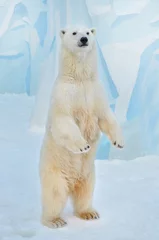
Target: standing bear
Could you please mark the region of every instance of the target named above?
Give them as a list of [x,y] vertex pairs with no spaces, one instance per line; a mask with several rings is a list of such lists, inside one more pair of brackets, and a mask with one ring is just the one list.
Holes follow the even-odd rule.
[[92,207],[92,202],[95,180],[95,166],[94,162],[98,140],[101,132],[105,133],[115,147],[123,148],[123,142],[122,133],[113,113],[110,108],[102,85],[98,77],[96,45],[95,36],[95,29],[81,28],[68,28],[60,32],[61,40],[61,50],[60,55],[59,70],[56,82],[53,90],[44,139],[41,150],[40,163],[40,174],[42,201],[42,224],[51,228],[63,227],[66,223],[61,217],[62,210],[64,209],[68,197],[71,197],[73,204],[75,215],[83,219],[90,220],[99,218],[99,213]]

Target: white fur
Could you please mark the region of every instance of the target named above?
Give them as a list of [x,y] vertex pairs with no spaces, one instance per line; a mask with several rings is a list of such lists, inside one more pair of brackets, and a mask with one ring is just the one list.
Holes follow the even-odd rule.
[[[123,143],[121,132],[114,115],[111,110],[105,96],[104,88],[98,78],[95,36],[95,30],[85,28],[79,29],[70,29],[62,30],[60,34],[62,43],[61,46],[59,72],[52,95],[45,135],[41,151],[40,174],[42,193],[42,220],[43,224],[49,227],[61,227],[66,223],[61,218],[61,214],[66,202],[68,196],[72,197],[75,213],[76,215],[85,219],[93,219],[99,217],[98,213],[92,208],[92,199],[95,179],[94,168],[94,160],[98,141],[101,131],[107,135],[112,143],[122,147]],[[78,46],[81,36],[88,36],[88,46],[82,48]],[[77,35],[71,35],[75,30]]]

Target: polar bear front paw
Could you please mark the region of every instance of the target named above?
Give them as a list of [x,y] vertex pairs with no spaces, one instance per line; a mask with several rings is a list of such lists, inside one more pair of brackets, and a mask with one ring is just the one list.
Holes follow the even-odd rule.
[[113,144],[115,144],[113,145],[119,148],[123,148],[125,146],[121,144],[120,144],[115,141]]
[[75,154],[87,153],[91,148],[89,144],[83,139],[79,139],[81,140],[77,140],[71,143],[71,141],[67,146],[68,150],[74,153]]
[[112,127],[109,131],[110,135],[110,139],[112,142],[112,144],[118,148],[123,148],[124,146],[124,142],[121,130],[119,126],[117,125],[113,126]]

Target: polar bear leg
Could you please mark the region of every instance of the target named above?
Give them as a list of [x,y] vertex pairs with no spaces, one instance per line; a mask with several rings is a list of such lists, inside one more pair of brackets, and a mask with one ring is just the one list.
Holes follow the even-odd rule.
[[55,170],[53,171],[49,171],[45,172],[41,178],[42,196],[42,221],[43,225],[48,226],[46,227],[55,228],[62,227],[67,224],[66,223],[60,216],[65,205],[67,200],[68,194],[68,189],[66,180],[57,172]]
[[[90,173],[88,174],[87,178],[80,180],[78,180],[73,190],[71,195],[73,202],[75,214],[79,217],[86,220],[98,219],[99,217],[99,215],[97,211],[93,209],[92,205],[92,201],[94,189],[95,179],[94,158],[96,147],[93,146],[89,153],[85,156],[85,159],[83,159],[90,169]],[[87,165],[85,165],[86,170],[87,169]],[[90,167],[91,165],[91,169]]]
[[88,179],[82,180],[83,181],[78,181],[72,194],[72,197],[74,206],[75,214],[79,217],[86,220],[98,219],[99,218],[99,214],[92,208],[92,201],[94,186],[94,174],[91,173],[91,174]]

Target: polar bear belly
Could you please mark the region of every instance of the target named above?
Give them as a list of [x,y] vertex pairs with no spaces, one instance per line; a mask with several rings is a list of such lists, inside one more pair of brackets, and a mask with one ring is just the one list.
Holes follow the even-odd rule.
[[95,88],[94,84],[90,81],[85,81],[84,83],[80,85],[80,84],[76,86],[76,89],[73,100],[73,114],[77,125],[78,125],[83,136],[88,142],[88,143],[92,143],[97,141],[99,137],[100,133],[98,122],[98,117],[95,113],[95,105],[94,88]]
[[75,113],[75,117],[77,125],[78,125],[83,136],[89,143],[93,143],[97,141],[99,137],[100,132],[98,124],[98,118],[92,113],[88,113],[83,109],[78,109]]

